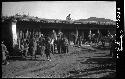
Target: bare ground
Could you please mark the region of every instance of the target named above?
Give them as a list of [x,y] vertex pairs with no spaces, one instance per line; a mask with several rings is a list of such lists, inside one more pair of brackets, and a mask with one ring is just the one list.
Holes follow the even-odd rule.
[[2,78],[17,78],[21,77],[36,78],[38,77],[43,78],[95,78],[106,77],[110,78],[115,77],[116,73],[116,65],[115,60],[114,60],[109,56],[109,50],[100,50],[94,49],[91,47],[80,47],[82,48],[75,47],[71,47],[70,45],[69,49],[69,53],[65,54],[56,54],[52,55],[51,53],[52,61],[47,61],[45,55],[42,56],[42,57],[38,55],[36,60],[31,60],[30,57],[26,60],[9,60],[10,64],[8,65],[2,65]]

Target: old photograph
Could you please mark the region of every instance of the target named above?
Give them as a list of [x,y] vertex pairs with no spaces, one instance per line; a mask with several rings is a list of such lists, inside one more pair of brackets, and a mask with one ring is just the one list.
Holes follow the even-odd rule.
[[2,78],[116,78],[116,52],[115,48],[116,44],[115,45],[116,39],[116,1],[18,1],[16,2],[2,2],[1,23],[2,21],[1,32],[1,42],[2,64],[1,62],[2,70]]

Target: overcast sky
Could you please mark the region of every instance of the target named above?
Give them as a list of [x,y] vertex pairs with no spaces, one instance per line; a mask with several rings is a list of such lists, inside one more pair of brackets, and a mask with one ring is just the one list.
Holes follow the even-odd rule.
[[25,2],[27,1],[23,2],[2,2],[2,12],[3,16],[6,16],[15,15],[16,13],[23,14],[23,13],[28,14],[29,11],[29,15],[33,16],[37,16],[41,18],[54,19],[62,19],[64,20],[68,14],[71,14],[71,18],[76,20],[77,19],[85,19],[91,17],[105,18],[107,19],[116,20],[116,2],[114,1],[33,1],[27,2],[29,1]]

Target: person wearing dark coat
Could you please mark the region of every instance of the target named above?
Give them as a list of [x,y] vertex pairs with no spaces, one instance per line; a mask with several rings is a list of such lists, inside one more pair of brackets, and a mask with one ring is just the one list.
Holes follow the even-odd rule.
[[45,53],[47,60],[51,61],[50,52],[51,54],[51,47],[50,42],[50,38],[47,37],[45,41]]
[[103,47],[105,47],[105,38],[103,37],[101,38],[102,46]]
[[63,53],[68,53],[68,39],[67,38],[63,38],[62,41],[62,47],[61,45]]
[[115,45],[116,47],[115,41],[112,37],[110,40],[110,56],[114,58],[115,56]]
[[39,41],[39,45],[41,57],[44,53],[45,51],[45,38],[44,37],[40,37]]
[[62,42],[61,37],[60,39],[58,35],[57,41],[56,41],[58,53],[60,54],[62,50],[61,46],[62,44]]
[[24,46],[25,58],[28,56],[28,48],[29,50],[28,42],[27,44],[25,41]]
[[2,42],[1,46],[2,48],[2,64],[9,64],[9,62],[7,60],[7,56],[9,53],[6,46],[5,45],[3,41]]
[[37,46],[37,42],[35,38],[33,40],[33,51],[32,56],[33,54],[32,59],[34,56],[36,60],[36,56]]
[[33,49],[33,39],[31,38],[29,42],[29,47],[28,51],[30,55],[32,55]]
[[63,38],[61,38],[61,50],[62,48],[61,53],[66,53],[65,49],[65,45],[64,42],[65,44],[65,39]]

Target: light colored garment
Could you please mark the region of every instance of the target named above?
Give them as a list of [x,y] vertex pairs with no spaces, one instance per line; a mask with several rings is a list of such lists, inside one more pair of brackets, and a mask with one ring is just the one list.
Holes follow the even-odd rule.
[[36,53],[37,47],[37,42],[35,40],[33,43],[33,55],[37,54]]
[[2,48],[2,59],[5,60],[6,60],[6,51],[8,53],[6,46],[3,44],[1,44]]
[[6,53],[4,52],[2,52],[2,60],[6,60]]
[[50,44],[52,44],[53,46],[54,42],[54,38],[53,40],[52,38]]

